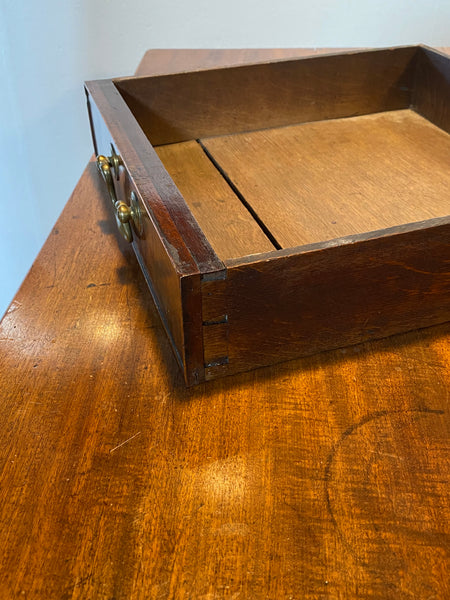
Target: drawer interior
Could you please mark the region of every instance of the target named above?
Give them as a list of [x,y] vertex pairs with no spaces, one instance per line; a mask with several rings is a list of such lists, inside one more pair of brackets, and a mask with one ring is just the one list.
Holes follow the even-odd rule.
[[186,202],[217,255],[222,261],[370,232],[449,215],[450,153],[450,58],[423,47],[399,48],[359,52],[146,78],[125,78],[113,82]]
[[223,260],[373,231],[447,215],[449,211],[450,169],[450,135],[412,110],[404,109],[360,116],[307,123],[235,134],[210,137],[155,147],[156,151],[219,257]]

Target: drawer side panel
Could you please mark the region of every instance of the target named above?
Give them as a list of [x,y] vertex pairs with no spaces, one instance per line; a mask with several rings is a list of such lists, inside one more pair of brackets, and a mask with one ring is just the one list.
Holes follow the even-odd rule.
[[328,247],[323,243],[321,248],[229,267],[227,271],[226,297],[228,321],[228,364],[218,366],[208,374],[210,378],[287,360],[321,351],[350,345],[448,321],[450,317],[450,217],[432,220],[436,225],[419,224],[416,230],[403,231],[400,227],[391,235]]
[[313,121],[410,107],[417,47],[398,48],[353,52],[251,65],[161,76],[116,79],[115,84],[153,145],[167,144],[205,137]]

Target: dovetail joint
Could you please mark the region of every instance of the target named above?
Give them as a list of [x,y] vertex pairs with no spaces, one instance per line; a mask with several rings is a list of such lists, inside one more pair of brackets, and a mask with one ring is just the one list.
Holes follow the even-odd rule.
[[205,364],[205,368],[215,367],[225,365],[229,363],[229,359],[228,356],[226,356],[217,359],[209,363]]

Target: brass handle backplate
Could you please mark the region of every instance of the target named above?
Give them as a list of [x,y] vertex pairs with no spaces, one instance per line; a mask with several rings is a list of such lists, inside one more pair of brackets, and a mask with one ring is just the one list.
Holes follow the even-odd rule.
[[119,175],[120,157],[113,151],[112,157],[106,157],[100,154],[97,158],[97,166],[106,184],[108,192],[114,208],[116,222],[119,230],[124,238],[130,243],[133,238],[131,223],[133,223],[138,234],[140,234],[142,229],[141,215],[138,200],[133,190],[130,195],[130,206],[124,202],[117,199],[112,170],[114,169],[117,179],[119,179]]

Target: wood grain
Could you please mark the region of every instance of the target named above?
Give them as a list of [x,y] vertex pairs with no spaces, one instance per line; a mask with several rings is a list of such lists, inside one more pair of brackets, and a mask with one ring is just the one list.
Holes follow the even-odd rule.
[[[186,388],[131,248],[117,236],[94,164],[90,164],[0,326],[0,403],[0,598],[61,599],[256,599],[321,598],[395,600],[449,596],[449,450],[450,328],[448,324],[211,382],[190,390]],[[169,70],[194,59],[185,51],[157,51]],[[233,62],[251,53],[224,53]],[[150,52],[142,64],[158,67]],[[220,60],[221,53],[204,53]]]
[[425,48],[419,56],[415,81],[415,92],[413,96],[413,105],[417,111],[439,127],[450,134],[450,109],[448,101],[450,94],[450,68],[447,55],[430,49]]
[[[332,244],[324,243],[263,255],[257,260],[247,259],[238,264],[228,266],[225,295],[225,303],[228,320],[227,363],[206,371],[208,378],[289,359],[323,350],[340,347],[450,320],[450,216],[409,227],[361,236],[343,243],[339,240]],[[214,304],[216,295],[203,295],[203,305]]]
[[114,83],[133,113],[152,145],[160,145],[212,136],[286,125],[296,123],[406,108],[410,106],[418,47],[405,47],[373,51],[352,52],[294,60],[284,60],[253,65],[152,77],[114,79]]
[[211,138],[202,141],[226,175],[239,190],[282,247],[287,248],[443,216],[449,214],[448,191],[450,187],[450,136],[410,109],[363,116]]
[[[221,271],[224,267],[196,222],[189,208],[123,100],[110,80],[89,82],[85,86],[95,151],[108,157],[113,149],[121,156],[120,181],[116,187],[122,191],[134,191],[138,199],[142,216],[142,233],[133,233],[133,245],[146,277],[152,295],[160,311],[162,319],[188,384],[193,384],[204,379],[204,359],[200,297],[200,271]],[[121,198],[129,204],[129,192]]]
[[220,269],[224,266],[215,254],[195,220],[182,197],[161,162],[110,79],[85,83],[92,114],[97,110],[100,114],[98,119],[93,119],[98,125],[95,130],[94,138],[98,151],[102,149],[99,145],[98,132],[103,143],[106,139],[105,151],[109,157],[111,140],[116,144],[116,151],[120,153],[126,170],[136,189],[141,196],[146,211],[160,230],[164,232],[163,237],[169,253],[175,249],[174,261],[179,272],[186,275],[191,274],[193,265],[204,271]]
[[219,258],[223,260],[269,251],[275,248],[212,163],[196,141],[156,147],[156,152],[181,193],[199,225]]

